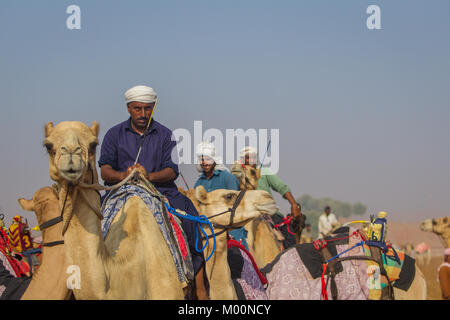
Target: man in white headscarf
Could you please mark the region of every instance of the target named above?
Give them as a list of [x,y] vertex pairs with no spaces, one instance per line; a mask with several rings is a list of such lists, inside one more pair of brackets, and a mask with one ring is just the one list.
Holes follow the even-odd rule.
[[[291,205],[291,211],[290,215],[292,216],[294,222],[292,228],[296,232],[300,232],[304,226],[305,217],[301,212],[301,207],[295,200],[289,187],[274,173],[270,169],[265,167],[261,167],[261,175],[257,182],[257,190],[263,190],[272,195],[272,189],[283,196]],[[246,165],[250,165],[255,168],[259,168],[258,161],[258,150],[254,147],[250,146],[242,149],[239,154],[239,163]],[[283,242],[285,248],[290,247],[296,243],[296,238],[287,231],[286,226],[282,226],[280,229],[285,237],[286,238]],[[275,224],[282,223],[283,215],[279,212],[271,217]]]
[[197,168],[201,173],[193,188],[195,188],[201,184],[207,192],[219,189],[239,190],[239,183],[236,177],[230,173],[228,169],[222,163],[221,157],[217,156],[214,144],[207,142],[201,142],[196,148],[196,153],[198,161]]
[[[101,170],[101,176],[106,185],[113,185],[125,179],[133,168],[137,168],[169,201],[170,205],[193,216],[198,216],[198,212],[190,200],[179,192],[174,181],[179,175],[178,166],[172,159],[172,151],[176,147],[176,143],[172,136],[172,131],[152,118],[158,98],[155,91],[151,87],[139,85],[125,91],[125,101],[130,118],[109,129],[104,138],[101,147],[101,154],[98,163]],[[182,227],[188,239],[195,274],[195,286],[197,290],[197,296],[201,299],[208,299],[204,282],[204,256],[196,250],[195,237],[198,228],[194,222],[182,218]]]
[[[279,193],[290,203],[291,207],[291,213],[293,217],[297,217],[301,214],[300,210],[288,186],[274,173],[270,169],[265,167],[261,167],[261,175],[258,182],[257,190],[262,190],[266,191],[272,195],[272,190],[273,190]],[[250,165],[255,168],[259,167],[258,164],[258,160],[257,156],[258,152],[256,148],[250,146],[242,149],[239,154],[239,161],[241,164]]]

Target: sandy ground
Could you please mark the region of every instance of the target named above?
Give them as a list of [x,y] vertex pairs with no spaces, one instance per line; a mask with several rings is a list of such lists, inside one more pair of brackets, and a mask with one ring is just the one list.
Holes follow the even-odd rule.
[[437,281],[437,270],[439,266],[443,261],[443,257],[433,257],[428,265],[419,265],[419,267],[423,273],[426,279],[427,285],[427,300],[442,300],[440,287]]

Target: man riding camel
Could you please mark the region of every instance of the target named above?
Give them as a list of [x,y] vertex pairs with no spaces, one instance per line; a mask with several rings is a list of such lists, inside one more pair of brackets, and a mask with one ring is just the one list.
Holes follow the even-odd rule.
[[[234,190],[239,191],[239,180],[232,174],[228,170],[222,163],[222,159],[218,156],[216,156],[216,151],[213,143],[203,142],[197,146],[196,151],[199,163],[197,166],[197,170],[202,172],[195,184],[194,188],[201,185],[205,188],[208,193],[214,190],[221,189]],[[229,233],[233,239],[239,239],[242,245],[248,250],[248,245],[246,241],[247,232],[243,227],[229,231]]]
[[[153,114],[157,101],[157,95],[153,88],[141,85],[132,88],[125,92],[125,97],[129,118],[108,130],[101,146],[101,154],[98,163],[101,170],[101,176],[106,185],[113,185],[125,179],[131,171],[135,168],[147,178],[168,200],[171,206],[181,210],[193,216],[198,216],[198,212],[191,201],[179,192],[174,181],[179,175],[178,166],[172,159],[172,152],[177,143],[172,139],[172,131],[153,119]],[[206,295],[204,272],[204,259],[203,254],[198,252],[195,248],[196,223],[182,218],[182,227],[187,236],[194,269],[196,290],[198,299],[209,299]]]
[[[261,175],[257,182],[257,190],[263,190],[272,195],[272,190],[277,192],[291,204],[291,211],[290,215],[293,219],[293,223],[290,227],[291,231],[297,232],[304,228],[304,217],[301,212],[301,207],[295,200],[288,186],[274,173],[270,169],[265,167],[261,167]],[[256,169],[258,164],[257,156],[258,152],[256,148],[250,146],[242,149],[239,154],[239,163],[246,165],[250,165]],[[287,232],[287,226],[283,225],[280,229],[285,237],[283,244],[285,248],[295,245],[297,241],[294,235]],[[272,219],[275,224],[282,224],[284,216],[279,212],[278,212],[272,216]]]
[[193,188],[202,185],[208,193],[214,190],[221,189],[235,190],[239,191],[239,180],[223,165],[220,157],[216,155],[216,151],[213,143],[203,142],[196,147],[196,154],[198,158],[197,170],[201,173]]

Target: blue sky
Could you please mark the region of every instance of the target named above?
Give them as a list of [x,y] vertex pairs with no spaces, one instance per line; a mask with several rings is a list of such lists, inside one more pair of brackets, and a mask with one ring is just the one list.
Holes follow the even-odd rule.
[[[9,219],[17,213],[26,215],[17,204],[17,197],[30,197],[38,188],[52,183],[48,175],[48,160],[42,144],[44,124],[48,121],[78,120],[90,124],[94,120],[100,121],[100,139],[111,126],[128,118],[122,94],[133,85],[146,84],[154,87],[160,98],[154,118],[171,129],[184,128],[192,131],[194,120],[202,120],[204,128],[280,129],[280,176],[291,188],[295,197],[308,193],[315,197],[328,197],[351,202],[361,201],[368,206],[370,214],[384,209],[395,220],[419,220],[430,217],[448,215],[447,200],[450,195],[450,152],[448,143],[450,107],[450,44],[448,40],[450,3],[446,1],[255,1],[17,1],[3,0],[0,5],[0,89],[1,105],[0,124],[2,159],[0,193],[0,206]],[[73,3],[81,7],[81,30],[68,30],[66,8]],[[381,30],[368,30],[366,8],[373,3],[381,7]],[[181,170],[192,187],[198,174],[194,167],[182,165]],[[290,208],[278,195],[277,200],[284,213]]]

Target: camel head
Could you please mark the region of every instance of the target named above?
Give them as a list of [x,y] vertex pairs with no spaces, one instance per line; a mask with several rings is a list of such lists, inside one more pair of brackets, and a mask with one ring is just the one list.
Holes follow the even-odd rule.
[[445,235],[449,233],[450,227],[450,221],[449,217],[441,217],[443,218],[428,219],[422,222],[420,226],[420,230],[428,232],[432,232],[438,235]]
[[193,188],[185,190],[181,187],[178,187],[178,191],[185,196],[191,200],[195,207],[197,211],[200,211],[199,204],[196,197],[196,192]]
[[84,124],[76,121],[70,122],[65,121],[53,126],[53,122],[48,122],[45,127],[45,136],[44,145],[47,149],[49,157],[49,165],[50,177],[59,184],[64,183],[78,184],[86,174],[88,168],[91,168],[92,174],[91,179],[97,182],[95,157],[98,141],[99,125],[95,120],[93,124],[90,128]]
[[57,217],[60,213],[60,209],[57,195],[52,187],[44,187],[35,192],[34,196],[31,200],[27,200],[23,198],[17,199],[20,205],[24,210],[29,211],[34,211],[36,215],[37,219],[39,225],[52,219]]
[[256,190],[257,186],[258,179],[259,179],[261,174],[260,169],[257,169],[252,166],[248,165],[241,164],[241,163],[237,161],[232,165],[231,172],[239,181],[239,186],[242,191],[243,189],[250,190]]
[[[252,190],[246,192],[239,205],[236,210],[236,211],[233,221],[233,227],[241,227],[251,220],[258,217],[263,214],[274,214],[278,209],[273,199],[268,192],[260,190]],[[237,198],[239,191],[220,189],[207,193],[203,186],[198,186],[195,190],[195,195],[200,209],[199,213],[209,217],[222,212],[226,211],[230,208],[232,208]],[[230,212],[211,218],[211,222],[223,225],[228,225],[230,221]]]

